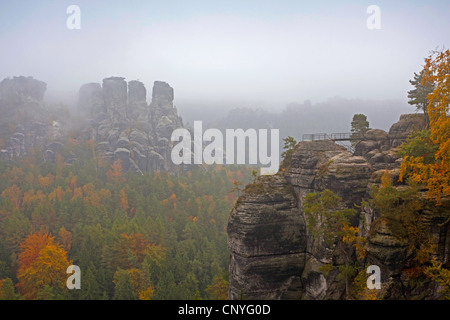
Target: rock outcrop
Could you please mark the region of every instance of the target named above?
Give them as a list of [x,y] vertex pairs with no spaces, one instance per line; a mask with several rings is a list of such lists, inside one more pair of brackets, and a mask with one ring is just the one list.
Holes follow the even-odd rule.
[[243,194],[239,199],[228,225],[229,245],[233,252],[231,257],[230,268],[231,275],[230,280],[230,298],[235,299],[239,297],[245,284],[244,296],[248,299],[279,299],[293,286],[299,283],[299,277],[303,269],[306,249],[305,222],[298,214],[297,203],[293,189],[283,176],[275,175],[263,180],[259,178],[255,183],[248,185]]
[[121,159],[123,170],[136,172],[157,171],[163,170],[171,171],[176,169],[170,159],[171,147],[170,139],[172,131],[183,126],[181,118],[177,115],[177,111],[173,104],[174,95],[171,87],[165,82],[155,81],[150,105],[147,104],[147,92],[143,83],[136,80],[127,82],[121,77],[111,77],[103,80],[102,85],[95,83],[86,84],[81,87],[79,93],[79,108],[92,118],[86,130],[90,138],[97,142],[99,152],[109,160]]
[[[141,173],[148,171],[174,171],[180,169],[187,169],[187,166],[176,167],[171,160],[171,133],[184,125],[173,104],[174,96],[173,88],[165,82],[155,81],[153,89],[151,103],[147,104],[147,90],[142,82],[135,80],[127,82],[124,77],[110,77],[104,79],[102,83],[87,83],[80,87],[77,109],[78,123],[77,139],[84,141],[91,139],[95,141],[98,154],[111,161],[121,159],[123,170]],[[47,86],[44,82],[28,77],[16,77],[1,81],[0,86],[0,154],[1,159],[10,161],[28,154],[32,147],[37,146],[43,147],[43,161],[54,162],[65,140],[64,130],[72,126],[67,119],[58,119],[58,115],[47,110],[44,101],[44,95]],[[66,163],[73,163],[76,159],[75,155],[65,156]]]
[[[309,236],[303,209],[303,201],[306,194],[328,188],[341,197],[348,204],[360,202],[364,196],[371,173],[370,164],[362,157],[353,155],[344,148],[331,141],[318,141],[314,142],[300,142],[293,151],[288,169],[273,176],[262,176],[254,183],[247,186],[231,212],[228,227],[229,238],[228,243],[231,251],[229,299],[236,299],[242,293],[246,298],[261,299],[322,299],[334,294],[329,289],[330,285],[319,271],[320,266],[331,261],[333,257],[329,249],[318,245]],[[261,251],[256,248],[270,248],[270,251]],[[267,274],[264,264],[269,264]],[[254,270],[253,265],[259,265],[258,269]],[[250,234],[252,241],[248,240]]]
[[54,120],[45,108],[44,101],[44,96],[47,85],[43,82],[30,77],[19,76],[5,79],[0,84],[0,155],[1,159],[10,161],[28,154],[32,147],[39,145],[44,147],[44,154],[50,157],[50,161],[54,160],[51,155],[61,134],[58,122]]
[[[394,178],[398,176],[400,160],[394,147],[406,139],[407,135],[402,130],[410,131],[415,126],[419,129],[423,122],[418,116],[403,115],[399,122],[393,125],[389,133],[379,130],[371,130],[367,132],[364,139],[356,145],[354,154],[331,141],[299,142],[293,151],[289,165],[275,175],[258,177],[252,184],[247,185],[231,212],[228,225],[228,245],[231,252],[229,275],[230,282],[229,299],[237,299],[241,297],[249,299],[341,299],[345,297],[345,286],[338,278],[338,267],[344,263],[334,247],[314,240],[309,234],[303,209],[304,199],[307,193],[329,189],[342,198],[342,208],[358,208],[358,215],[351,223],[355,226],[360,226],[361,232],[368,237],[367,254],[367,262],[379,265],[384,275],[383,281],[390,289],[388,297],[394,299],[403,298],[405,294],[414,294],[414,288],[408,286],[405,280],[401,280],[401,271],[408,263],[408,255],[405,242],[394,237],[385,224],[379,223],[376,229],[370,231],[364,228],[378,218],[373,210],[355,207],[368,198],[370,187],[379,183],[383,172],[388,169]],[[435,213],[430,219],[429,227],[436,244],[436,255],[441,262],[449,263],[450,238],[449,223],[444,224]],[[334,266],[333,271],[326,273],[320,268],[330,264]],[[432,285],[428,291],[430,297],[436,292]]]
[[420,129],[424,127],[426,122],[423,114],[405,114],[400,116],[400,120],[391,126],[390,131],[389,129],[390,145],[392,147],[396,147],[403,143],[408,136],[412,133],[414,129]]

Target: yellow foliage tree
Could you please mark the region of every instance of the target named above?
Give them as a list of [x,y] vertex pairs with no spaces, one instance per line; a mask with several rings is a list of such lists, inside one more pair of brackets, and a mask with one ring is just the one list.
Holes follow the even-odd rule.
[[355,249],[357,256],[358,259],[364,259],[366,255],[365,244],[366,246],[367,240],[365,237],[361,237],[359,234],[359,228],[347,224],[342,227],[342,240],[343,242],[353,246]]
[[434,257],[432,261],[432,265],[426,268],[425,274],[440,286],[439,293],[440,296],[439,299],[446,300],[450,300],[450,270],[442,268],[442,263],[438,263]]
[[67,257],[67,253],[61,245],[54,243],[54,238],[47,234],[38,233],[30,235],[22,244],[21,247],[22,251],[19,255],[19,266],[17,274],[18,282],[17,287],[25,299],[34,299],[43,288],[46,286],[64,288],[67,277],[66,271],[68,266],[72,264]]
[[149,287],[140,291],[139,296],[139,300],[151,300],[154,294],[154,287],[152,286]]
[[429,199],[434,199],[439,206],[442,195],[446,196],[450,195],[450,118],[448,114],[450,101],[450,49],[440,52],[435,52],[425,59],[425,65],[423,71],[423,83],[434,83],[434,89],[432,93],[428,95],[428,102],[427,110],[430,121],[430,136],[429,141],[436,149],[434,156],[434,161],[425,161],[425,157],[418,155],[405,155],[401,168],[400,181],[407,175],[412,180],[427,187],[428,191],[427,195]]

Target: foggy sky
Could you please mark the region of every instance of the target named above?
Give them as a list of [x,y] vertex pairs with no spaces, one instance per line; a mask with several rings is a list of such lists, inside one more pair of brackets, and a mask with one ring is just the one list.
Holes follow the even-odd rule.
[[[73,0],[69,1],[1,1],[0,8],[0,79],[19,75],[32,76],[47,83],[48,91],[77,91],[83,83],[100,82],[108,76],[122,76],[129,80],[137,79],[143,81],[149,93],[155,80],[167,81],[175,89],[175,101],[190,99],[267,101],[283,105],[291,102],[309,100],[319,102],[335,96],[366,99],[399,99],[406,101],[407,90],[412,89],[408,81],[420,70],[426,56],[435,48],[449,45],[450,15],[450,1],[345,1],[252,1],[86,1]],[[373,3],[381,8],[381,30],[370,30],[366,27],[367,7]],[[81,30],[69,30],[66,26],[67,6],[77,4],[81,10]]]

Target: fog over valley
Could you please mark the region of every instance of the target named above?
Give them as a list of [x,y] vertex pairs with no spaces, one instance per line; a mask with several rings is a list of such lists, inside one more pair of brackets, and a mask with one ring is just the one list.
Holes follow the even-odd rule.
[[[271,114],[281,114],[309,99],[312,107],[301,111],[303,115],[318,113],[308,121],[307,131],[315,129],[325,131],[345,130],[352,113],[366,113],[373,126],[385,128],[401,114],[407,112],[407,92],[411,87],[408,82],[423,64],[423,57],[437,47],[443,45],[445,31],[450,29],[448,19],[439,19],[450,9],[447,2],[434,1],[430,3],[381,1],[377,4],[381,12],[379,29],[368,29],[371,15],[366,4],[347,1],[325,1],[316,4],[299,1],[230,1],[215,5],[207,1],[167,1],[163,2],[141,1],[128,5],[121,2],[99,2],[77,1],[79,12],[79,29],[68,29],[72,17],[66,2],[34,1],[3,2],[0,14],[0,42],[5,49],[0,52],[0,79],[19,75],[31,76],[47,83],[46,101],[76,106],[78,90],[83,83],[100,82],[109,76],[119,76],[131,80],[141,80],[149,89],[155,80],[168,82],[175,90],[175,104],[186,123],[196,119],[211,122],[226,118],[229,111],[236,108],[260,108]],[[332,121],[332,109],[339,110],[336,126],[325,129]],[[311,121],[323,121],[323,125],[311,126]],[[386,110],[390,110],[389,120],[384,121]]]

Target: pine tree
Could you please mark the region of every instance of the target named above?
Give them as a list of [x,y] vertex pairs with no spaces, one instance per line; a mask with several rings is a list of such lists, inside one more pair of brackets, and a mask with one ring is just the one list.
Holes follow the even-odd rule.
[[[355,114],[352,119],[351,126],[351,138],[354,139],[363,138],[364,135],[366,131],[370,130],[369,123],[367,120],[367,116],[363,114]],[[351,142],[352,146],[355,146],[357,142],[361,141],[359,140],[354,140]]]
[[81,288],[80,299],[85,300],[96,300],[101,299],[101,294],[100,287],[98,283],[94,273],[92,269],[93,265],[90,265],[86,271],[83,276],[83,280]]
[[288,137],[283,139],[284,143],[283,149],[286,151],[283,151],[281,155],[282,161],[281,169],[283,170],[290,165],[291,157],[292,154],[294,149],[297,144],[297,142],[293,137],[289,136]]
[[0,300],[17,300],[21,299],[20,295],[15,293],[13,281],[9,278],[5,278],[7,279],[0,280]]
[[427,109],[428,103],[429,105],[428,95],[433,92],[434,86],[431,82],[425,82],[424,75],[424,69],[419,73],[414,73],[414,78],[408,82],[415,88],[409,91],[408,92],[408,97],[409,99],[408,103],[416,106],[416,110],[420,110],[424,112],[425,117],[427,125],[429,124],[429,119]]
[[134,289],[129,272],[119,267],[114,275],[114,282],[115,286],[113,300],[136,300],[135,290]]

